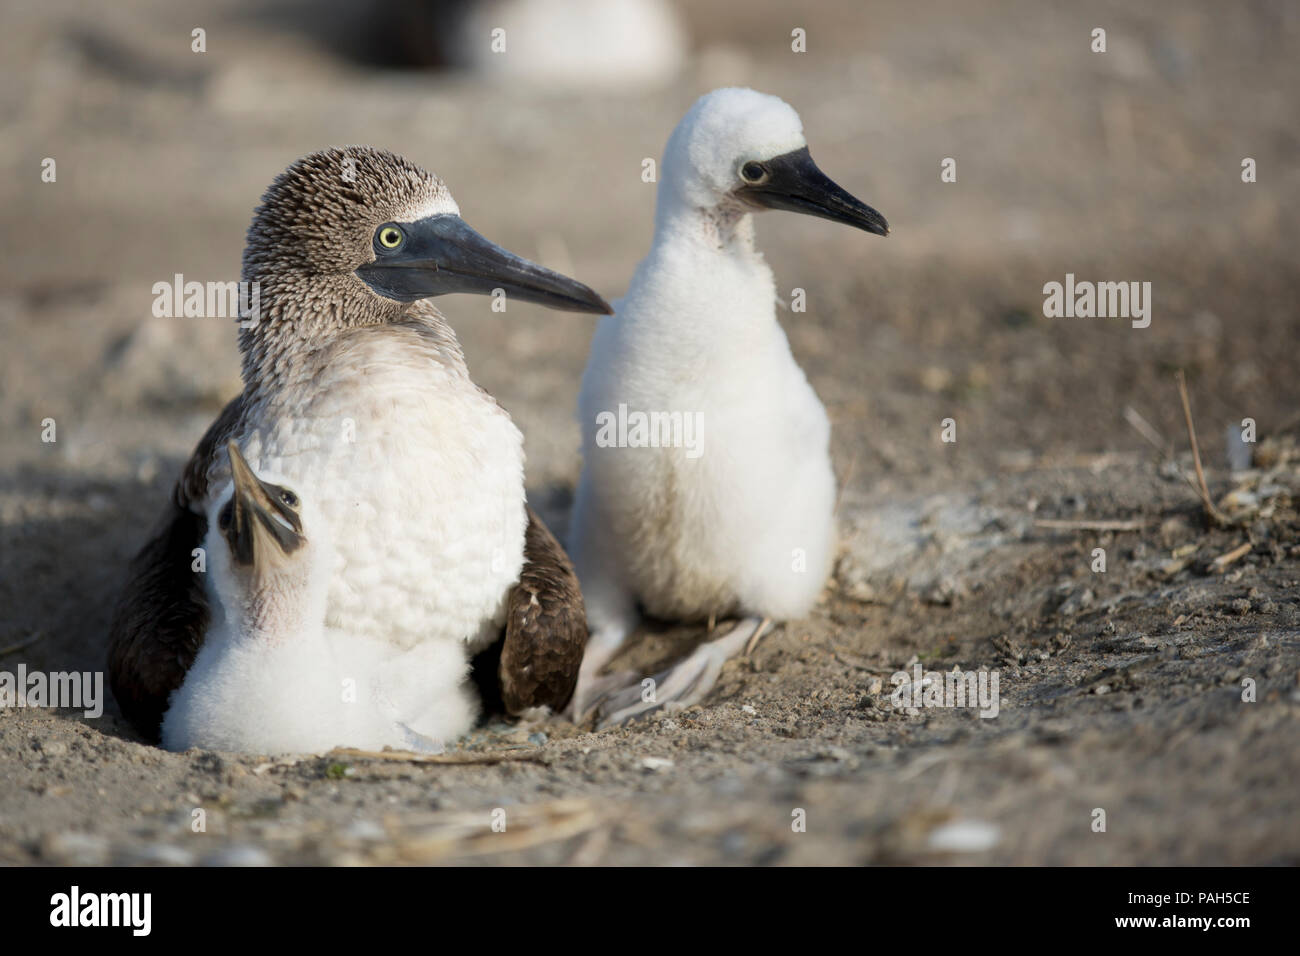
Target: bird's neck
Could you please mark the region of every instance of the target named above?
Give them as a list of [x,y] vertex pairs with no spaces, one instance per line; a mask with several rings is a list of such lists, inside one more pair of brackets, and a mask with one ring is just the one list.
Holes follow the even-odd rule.
[[242,374],[247,398],[257,398],[260,392],[278,390],[311,373],[311,366],[319,360],[318,352],[349,327],[369,317],[363,301],[351,301],[350,290],[324,280],[313,283],[310,276],[271,276],[253,277],[257,296],[254,311],[241,317],[238,334]]
[[300,560],[292,572],[274,572],[259,578],[244,577],[238,578],[227,569],[214,582],[225,617],[225,636],[233,645],[273,647],[310,639],[323,629],[328,581],[318,566]]
[[259,307],[255,316],[240,321],[239,339],[245,400],[254,403],[300,387],[308,387],[345,337],[372,329],[378,331],[397,323],[413,323],[425,328],[451,356],[460,354],[454,334],[434,308],[424,302],[405,304],[382,300],[358,285],[324,280],[303,283],[302,277],[260,279]]
[[655,242],[690,243],[701,252],[750,258],[758,255],[754,243],[753,217],[747,209],[738,203],[723,203],[710,207],[692,206],[677,196],[662,194],[656,212]]
[[754,247],[753,216],[743,209],[660,209],[653,246],[639,267],[616,320],[653,342],[652,349],[665,356],[689,353],[693,350],[730,350],[745,342],[747,348],[764,350],[782,335],[776,316],[774,275],[760,252]]

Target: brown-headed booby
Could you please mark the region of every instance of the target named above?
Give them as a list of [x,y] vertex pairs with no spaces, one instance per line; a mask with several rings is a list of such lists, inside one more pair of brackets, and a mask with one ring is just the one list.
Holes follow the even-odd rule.
[[[244,387],[201,439],[178,482],[158,531],[138,555],[113,619],[109,660],[111,686],[125,716],[144,736],[157,740],[164,715],[209,635],[233,616],[197,558],[224,497],[234,494],[229,447],[232,441],[259,475],[271,475],[312,506],[314,529],[331,543],[322,560],[323,628],[379,646],[395,658],[431,644],[449,649],[445,686],[459,686],[471,655],[500,640],[510,709],[564,704],[587,636],[574,574],[563,552],[525,502],[522,437],[503,408],[470,379],[458,340],[428,298],[453,292],[493,293],[573,311],[608,313],[607,303],[587,286],[516,257],[469,228],[442,180],[397,155],[368,147],[323,149],[294,163],[267,189],[248,232],[242,278],[258,284],[260,309],[243,317],[239,337]],[[469,729],[471,709],[454,707],[440,726],[424,728],[426,737],[448,741]]]

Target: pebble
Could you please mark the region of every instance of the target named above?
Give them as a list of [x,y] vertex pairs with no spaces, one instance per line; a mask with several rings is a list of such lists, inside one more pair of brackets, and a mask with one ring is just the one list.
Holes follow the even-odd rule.
[[189,851],[176,846],[161,844],[150,844],[134,848],[126,851],[124,862],[129,865],[184,866],[191,866],[194,862],[194,855]]
[[258,847],[245,844],[237,844],[222,849],[203,858],[202,865],[217,867],[263,867],[272,866],[274,861],[266,851]]
[[44,840],[42,846],[42,856],[55,859],[60,863],[83,866],[102,865],[108,861],[109,842],[105,837],[89,834],[70,831],[51,835]]
[[961,580],[952,575],[942,575],[934,581],[922,594],[922,600],[929,604],[941,606],[950,606],[966,594],[966,589]]
[[931,849],[943,852],[980,852],[988,850],[996,846],[1000,839],[1000,831],[998,827],[989,823],[973,820],[961,820],[941,825],[933,830],[928,837],[928,844]]
[[366,819],[356,819],[343,832],[344,837],[360,841],[381,841],[387,839],[387,834],[383,827],[374,821]]
[[1059,607],[1058,612],[1061,616],[1074,616],[1093,605],[1095,601],[1095,595],[1092,589],[1084,587],[1073,591]]
[[840,593],[851,600],[863,603],[876,603],[879,599],[878,591],[869,581],[868,572],[850,555],[846,554],[840,561],[836,571],[836,577]]

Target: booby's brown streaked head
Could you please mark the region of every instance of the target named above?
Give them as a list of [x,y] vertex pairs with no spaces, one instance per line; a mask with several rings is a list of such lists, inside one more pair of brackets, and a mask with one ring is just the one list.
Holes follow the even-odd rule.
[[[266,336],[284,337],[284,330],[272,331],[281,321],[295,322],[306,316],[312,333],[399,320],[417,300],[458,292],[489,294],[501,288],[508,297],[564,310],[606,314],[611,311],[607,302],[586,285],[520,258],[482,237],[461,219],[458,206],[440,178],[392,152],[365,146],[327,148],[297,160],[265,192],[249,229],[243,264],[243,280],[260,284],[259,316],[240,330],[241,351],[263,351]],[[298,329],[293,337],[302,341],[310,330]]]

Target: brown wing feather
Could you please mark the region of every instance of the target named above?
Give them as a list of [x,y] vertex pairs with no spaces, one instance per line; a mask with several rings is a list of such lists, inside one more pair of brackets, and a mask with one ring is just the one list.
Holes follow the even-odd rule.
[[124,716],[144,738],[156,742],[171,693],[181,685],[201,646],[210,616],[202,576],[193,570],[193,550],[202,546],[207,529],[207,518],[197,510],[207,494],[207,470],[215,452],[234,431],[244,410],[241,396],[230,402],[199,443],[179,480],[157,532],[132,561],[127,584],[117,604],[112,621],[108,664],[110,685]]
[[532,509],[528,508],[529,523],[525,543],[525,561],[520,580],[510,595],[504,641],[501,646],[499,670],[502,701],[508,713],[517,714],[530,707],[546,705],[557,711],[567,704],[575,686],[588,635],[584,607],[576,573],[564,550]]

